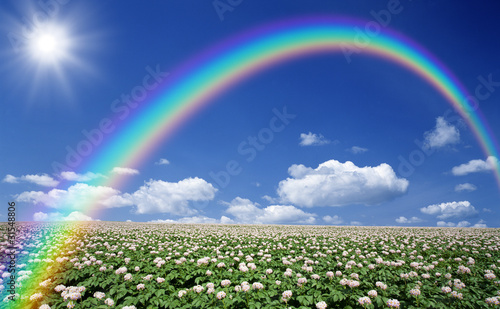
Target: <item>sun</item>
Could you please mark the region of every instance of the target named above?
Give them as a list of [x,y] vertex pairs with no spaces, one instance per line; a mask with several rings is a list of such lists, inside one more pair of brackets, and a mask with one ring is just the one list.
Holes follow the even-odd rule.
[[71,41],[67,32],[63,26],[50,25],[33,31],[30,36],[29,43],[29,53],[32,59],[42,64],[59,64],[69,58],[71,46]]
[[52,2],[55,6],[50,7],[51,12],[45,12],[37,7],[33,7],[28,2],[24,7],[20,6],[24,17],[20,19],[15,15],[9,16],[0,12],[0,19],[5,15],[6,19],[5,26],[9,30],[8,39],[12,48],[6,48],[0,51],[0,69],[11,72],[10,78],[2,82],[9,84],[7,96],[23,102],[31,107],[47,107],[59,105],[76,107],[80,99],[79,92],[83,88],[91,85],[100,78],[100,70],[94,63],[110,40],[106,40],[108,33],[105,27],[98,26],[99,19],[94,9],[88,10],[87,2],[62,8],[62,1],[30,1],[39,4]]

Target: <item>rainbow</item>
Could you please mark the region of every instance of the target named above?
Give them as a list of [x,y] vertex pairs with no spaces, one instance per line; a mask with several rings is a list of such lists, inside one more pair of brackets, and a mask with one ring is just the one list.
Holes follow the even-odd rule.
[[[421,77],[436,89],[466,121],[486,155],[498,158],[499,149],[493,134],[480,110],[475,110],[467,103],[470,96],[462,85],[444,65],[421,47],[398,34],[384,30],[376,34],[365,33],[369,39],[367,44],[360,38],[360,32],[364,32],[365,23],[352,20],[317,17],[300,19],[272,24],[244,34],[223,43],[207,51],[185,65],[169,77],[169,81],[150,103],[137,113],[131,121],[86,165],[84,170],[107,174],[112,167],[117,166],[136,168],[150,156],[156,148],[171,136],[195,114],[211,103],[212,99],[234,85],[266,69],[297,58],[322,53],[342,53],[347,49],[354,50],[379,57],[401,66]],[[110,178],[95,184],[115,187],[119,187],[123,177],[110,175]],[[495,175],[500,186],[500,167],[496,167]],[[83,209],[92,210],[93,201]]]
[[[444,65],[421,47],[400,35],[381,28],[378,33],[364,31],[366,22],[348,19],[325,17],[310,17],[275,23],[247,32],[210,49],[191,60],[170,75],[167,81],[148,103],[144,103],[123,127],[100,148],[89,159],[79,170],[83,172],[89,171],[109,176],[91,181],[89,185],[119,188],[126,178],[109,172],[115,166],[137,168],[150,157],[156,148],[170,137],[195,114],[211,103],[213,98],[240,82],[264,70],[297,58],[324,53],[342,53],[347,49],[379,57],[405,68],[419,76],[433,86],[465,120],[474,134],[485,155],[500,158],[497,143],[485,119],[479,110],[475,110],[467,103],[470,96],[462,85]],[[82,209],[91,216],[99,209],[97,200],[85,200]],[[496,166],[494,174],[500,186],[500,167]],[[59,242],[64,243],[62,235],[72,236],[65,230],[59,233]],[[368,37],[368,41],[363,42],[360,33],[364,33]],[[44,273],[39,268],[33,273]]]

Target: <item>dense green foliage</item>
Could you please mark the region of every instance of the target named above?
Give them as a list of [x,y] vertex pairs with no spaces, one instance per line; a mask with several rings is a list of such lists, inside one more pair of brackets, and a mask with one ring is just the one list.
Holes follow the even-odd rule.
[[43,247],[43,240],[40,250],[49,251],[43,261],[34,257],[27,263],[47,263],[56,274],[38,286],[38,296],[26,295],[32,298],[27,307],[38,308],[44,303],[52,309],[67,308],[102,308],[134,306],[138,308],[321,308],[325,305],[329,308],[384,308],[399,302],[401,308],[479,308],[494,306],[500,289],[500,229],[363,227],[195,225],[93,222],[81,225],[62,244]]

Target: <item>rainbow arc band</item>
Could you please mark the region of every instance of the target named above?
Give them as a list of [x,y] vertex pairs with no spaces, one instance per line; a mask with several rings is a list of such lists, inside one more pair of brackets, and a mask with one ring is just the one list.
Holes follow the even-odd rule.
[[[92,156],[81,170],[107,174],[115,165],[136,168],[150,156],[158,146],[162,144],[193,116],[213,102],[213,98],[225,90],[263,70],[297,58],[323,53],[339,53],[351,48],[370,55],[378,56],[403,67],[421,77],[436,89],[447,101],[466,121],[486,156],[498,157],[499,147],[484,117],[479,110],[474,110],[466,100],[471,97],[462,85],[442,63],[421,47],[400,35],[386,30],[370,37],[368,43],[360,46],[360,31],[366,23],[349,19],[340,19],[320,17],[288,21],[272,24],[238,36],[217,46],[202,54],[172,74],[168,81],[149,103],[143,104],[128,124]],[[96,180],[91,184],[119,187],[123,178],[118,175],[111,175],[106,179]],[[495,168],[495,176],[500,187],[500,166]],[[93,208],[94,200],[81,209],[89,210]]]

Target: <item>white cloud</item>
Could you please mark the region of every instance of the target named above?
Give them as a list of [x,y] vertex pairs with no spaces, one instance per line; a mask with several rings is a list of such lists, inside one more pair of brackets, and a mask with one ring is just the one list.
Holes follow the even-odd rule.
[[420,211],[425,214],[433,215],[437,215],[437,219],[460,218],[472,217],[478,213],[474,206],[468,201],[463,201],[457,202],[453,201],[455,202],[450,202],[430,205],[426,207],[421,208]]
[[200,224],[204,224],[208,223],[210,224],[219,223],[218,219],[211,218],[204,216],[195,216],[191,217],[186,217],[175,220],[170,219],[162,220],[161,219],[149,221],[149,222],[156,223],[181,223]]
[[131,194],[125,194],[121,196],[124,202],[128,201],[132,204],[137,206],[136,214],[167,213],[182,216],[197,214],[197,211],[189,206],[189,201],[208,201],[213,199],[217,190],[213,185],[200,178],[195,178],[189,178],[176,182],[167,182],[159,180],[151,180],[142,186],[135,192]]
[[88,172],[84,174],[79,174],[72,171],[65,171],[60,173],[61,178],[70,181],[84,182],[88,181],[105,176],[101,174],[97,174],[90,172]]
[[58,212],[49,213],[49,214],[41,212],[38,212],[33,215],[33,220],[36,221],[92,221],[94,220],[90,217],[78,211],[74,211],[69,214],[70,215],[64,216]]
[[357,146],[353,146],[350,148],[346,150],[354,154],[358,154],[363,153],[368,151],[368,149],[366,148],[361,147]]
[[343,223],[344,222],[342,218],[341,217],[337,215],[331,216],[327,215],[322,218],[326,223],[334,225],[339,225]]
[[[46,221],[49,217],[49,215],[45,213],[41,212],[36,212],[38,213],[34,213],[33,218],[34,221]],[[62,214],[58,213],[51,213],[56,216],[60,216]]]
[[78,211],[75,211],[71,213],[67,216],[62,219],[65,221],[92,221],[94,220],[90,217]]
[[279,202],[279,199],[275,198],[272,197],[268,195],[264,195],[263,197],[262,195],[262,199],[263,199],[269,202],[270,203],[275,203]]
[[492,211],[492,210],[487,208],[483,208],[482,211],[485,212],[491,213]]
[[35,204],[39,204],[58,209],[64,208],[67,209],[84,209],[89,201],[96,201],[102,205],[107,207],[106,200],[120,194],[119,191],[109,187],[99,186],[92,186],[82,183],[78,183],[65,190],[57,189],[53,189],[48,192],[38,191],[26,191],[16,196],[17,200],[21,202],[29,202]]
[[436,125],[434,129],[430,131],[424,133],[424,145],[429,148],[440,148],[450,144],[457,144],[460,140],[460,134],[458,129],[454,126],[449,123],[442,117],[438,117],[436,120]]
[[467,221],[461,221],[457,223],[457,227],[467,227],[471,225],[471,223]]
[[264,208],[262,214],[256,218],[256,222],[261,222],[265,224],[280,223],[292,223],[311,224],[315,224],[315,214],[304,212],[304,211],[293,206],[287,205],[272,205]]
[[300,136],[300,140],[299,145],[302,146],[317,146],[322,145],[329,144],[333,141],[331,141],[327,139],[321,134],[315,134],[311,132],[307,133],[301,133]]
[[2,182],[11,183],[17,183],[20,181],[18,181],[17,177],[13,176],[14,175],[7,174],[2,181]]
[[469,192],[474,191],[478,188],[474,185],[469,183],[462,183],[464,184],[459,184],[455,186],[455,191],[458,192],[467,191]]
[[133,221],[129,219],[127,220],[125,221],[127,222],[133,222]]
[[157,165],[169,165],[170,163],[170,161],[164,158],[160,158],[160,160],[154,163]]
[[403,216],[398,217],[400,218],[395,219],[396,222],[402,224],[409,224],[421,222],[423,221],[419,218],[414,216],[409,219]]
[[358,221],[351,221],[350,224],[352,226],[359,226],[363,225],[362,222]]
[[247,199],[237,197],[229,203],[223,203],[228,206],[226,212],[234,216],[236,222],[241,223],[270,224],[284,223],[311,224],[315,223],[316,214],[308,213],[301,210],[293,206],[283,205],[273,205],[263,208],[259,208],[259,203],[254,203]]
[[230,218],[225,216],[221,216],[220,223],[223,224],[231,224],[235,223],[234,220],[230,219]]
[[461,176],[466,175],[471,173],[489,171],[494,170],[499,165],[497,157],[490,156],[485,160],[478,159],[476,160],[472,160],[467,163],[456,166],[452,168],[452,174],[456,176]]
[[124,167],[114,167],[112,170],[113,173],[116,173],[122,175],[134,175],[139,174],[139,171],[135,169]]
[[471,223],[467,221],[461,221],[457,223],[451,222],[439,221],[437,222],[437,226],[442,227],[465,227],[482,228],[486,228],[487,226],[484,220],[479,220],[475,225],[471,226]]
[[56,180],[50,176],[46,174],[41,174],[43,175],[29,175],[21,176],[22,180],[40,185],[41,186],[50,187],[54,187],[58,185],[59,181]]
[[477,228],[487,228],[486,221],[485,221],[481,219],[482,220],[480,220],[472,227]]
[[129,199],[123,197],[125,196],[116,194],[117,195],[112,195],[108,196],[105,198],[100,200],[100,204],[106,207],[107,208],[117,208],[121,207],[132,206],[133,202]]
[[180,223],[175,220],[171,219],[155,219],[157,220],[152,220],[147,222],[154,223],[169,223],[167,224],[174,223]]
[[26,191],[16,196],[17,200],[21,202],[29,202],[35,204],[39,204],[58,209],[84,209],[88,207],[88,203],[95,203],[107,208],[130,206],[137,206],[136,213],[140,214],[153,213],[169,213],[177,215],[192,215],[198,212],[188,206],[190,201],[207,201],[213,199],[217,190],[211,184],[200,178],[187,178],[176,183],[150,180],[133,193],[128,193],[122,194],[117,190],[109,187],[99,186],[93,186],[83,183],[78,183],[70,187],[66,190],[57,189],[53,189],[48,192],[36,191]]
[[32,183],[42,186],[49,187],[54,187],[58,185],[59,181],[56,180],[50,176],[46,174],[36,175],[37,174],[31,175],[25,175],[20,177],[16,177],[8,174],[4,177],[3,182],[12,183],[19,183],[20,181]]
[[342,206],[352,204],[359,204],[372,205],[393,199],[406,193],[409,183],[406,179],[397,177],[392,168],[385,163],[375,167],[358,167],[349,161],[344,163],[334,160],[330,160],[321,164],[315,169],[300,165],[293,165],[287,170],[291,177],[281,181],[277,191],[282,203],[291,203],[300,206],[310,207],[317,206]]
[[163,219],[152,220],[148,222],[155,223],[173,223],[194,224],[230,224],[234,222],[234,221],[229,218],[225,216],[222,216],[219,220],[217,219],[204,216],[194,216],[190,217],[184,217],[176,220],[170,219],[161,220]]
[[435,224],[439,227],[456,227],[456,224],[452,222],[439,221]]

